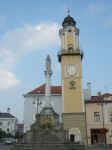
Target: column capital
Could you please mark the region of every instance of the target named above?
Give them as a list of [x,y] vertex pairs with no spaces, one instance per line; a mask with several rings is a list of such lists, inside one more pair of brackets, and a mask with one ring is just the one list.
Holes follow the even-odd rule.
[[46,70],[48,71],[44,71],[45,76],[47,77],[51,77],[52,73],[53,75],[52,70]]

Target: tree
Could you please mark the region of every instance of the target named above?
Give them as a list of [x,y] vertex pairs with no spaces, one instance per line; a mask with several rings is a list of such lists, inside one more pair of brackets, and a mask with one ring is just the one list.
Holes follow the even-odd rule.
[[0,131],[0,138],[5,138],[6,136],[6,132],[4,131]]
[[14,137],[15,139],[19,139],[19,132],[16,132]]

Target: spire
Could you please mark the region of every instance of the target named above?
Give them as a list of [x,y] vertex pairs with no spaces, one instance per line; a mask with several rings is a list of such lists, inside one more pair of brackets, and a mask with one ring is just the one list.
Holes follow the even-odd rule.
[[68,9],[67,13],[68,11],[68,17],[70,12],[69,7],[70,7],[72,6],[68,5]]

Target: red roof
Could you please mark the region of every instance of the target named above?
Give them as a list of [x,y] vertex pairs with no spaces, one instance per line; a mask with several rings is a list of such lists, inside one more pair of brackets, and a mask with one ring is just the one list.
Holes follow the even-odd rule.
[[[45,84],[43,84],[43,85],[39,87],[28,93],[26,94],[45,94]],[[51,86],[51,94],[62,94],[62,87],[60,86]]]
[[[100,102],[103,97],[103,99],[104,103],[105,102],[104,97],[108,98],[108,97],[112,96],[112,94],[108,93],[104,93],[106,94],[101,95],[89,100],[85,100],[85,103],[89,103],[98,102],[99,101]],[[107,102],[112,102],[112,99],[108,100],[105,101]]]
[[20,124],[19,122],[18,127],[19,128],[23,128],[23,124]]

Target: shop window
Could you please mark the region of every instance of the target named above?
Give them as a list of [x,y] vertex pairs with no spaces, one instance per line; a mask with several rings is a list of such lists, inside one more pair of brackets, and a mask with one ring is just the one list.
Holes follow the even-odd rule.
[[2,126],[2,122],[0,122],[0,126]]
[[99,112],[94,112],[94,120],[95,122],[99,122],[100,120]]
[[112,112],[110,112],[110,119],[112,123]]

